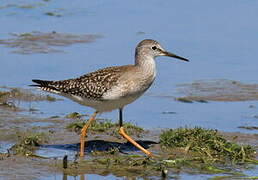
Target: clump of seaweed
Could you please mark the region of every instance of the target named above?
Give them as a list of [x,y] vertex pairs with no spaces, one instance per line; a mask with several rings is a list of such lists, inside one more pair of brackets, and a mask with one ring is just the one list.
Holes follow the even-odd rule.
[[80,119],[83,115],[79,113],[75,112],[73,112],[65,116],[66,118],[73,119]]
[[233,142],[228,141],[221,135],[215,130],[209,130],[198,127],[194,128],[179,128],[174,130],[170,129],[162,132],[160,136],[160,142],[163,147],[170,148],[183,148],[185,152],[191,152],[196,153],[201,160],[206,161],[214,162],[225,163],[229,161],[235,163],[241,163],[249,161],[253,157],[255,150],[251,146],[247,145],[239,145]]
[[28,156],[32,156],[33,154],[33,153],[41,143],[46,143],[47,141],[46,134],[42,133],[39,133],[28,132],[24,133],[19,133],[18,138],[18,142],[9,149],[15,154],[18,154]]
[[[126,132],[130,135],[133,134],[133,135],[137,135],[139,138],[141,134],[145,132],[147,132],[147,130],[145,130],[142,128],[131,123],[124,123],[123,126],[124,127]],[[117,126],[119,125],[117,124],[116,124]]]
[[[89,130],[92,133],[105,133],[110,135],[114,135],[117,134],[119,126],[117,123],[113,123],[109,120],[103,119],[97,119],[90,125]],[[145,132],[143,129],[137,126],[130,123],[124,123],[124,127],[126,132],[130,135],[133,135],[140,136],[141,133]],[[78,133],[82,128],[85,125],[86,121],[84,121],[81,119],[76,119],[76,121],[72,123],[68,124],[66,128],[69,130],[74,131]]]
[[[90,125],[89,130],[91,132],[104,132],[109,129],[115,126],[116,125],[109,121],[101,121],[98,119]],[[69,130],[77,132],[81,132],[80,131],[86,123],[86,122],[81,119],[77,119],[76,121],[69,124],[68,124],[66,128]]]

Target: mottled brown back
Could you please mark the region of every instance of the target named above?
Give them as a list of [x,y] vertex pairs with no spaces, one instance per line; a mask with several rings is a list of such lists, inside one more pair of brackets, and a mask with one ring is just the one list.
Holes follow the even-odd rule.
[[117,66],[105,68],[94,72],[89,73],[79,77],[80,78],[71,79],[60,81],[50,81],[38,80],[34,80],[32,81],[38,84],[37,86],[41,88],[42,90],[50,92],[59,92],[71,95],[75,95],[90,99],[96,99],[101,100],[102,96],[106,92],[118,83],[118,80],[124,72],[132,68],[132,65],[129,65],[125,66]]

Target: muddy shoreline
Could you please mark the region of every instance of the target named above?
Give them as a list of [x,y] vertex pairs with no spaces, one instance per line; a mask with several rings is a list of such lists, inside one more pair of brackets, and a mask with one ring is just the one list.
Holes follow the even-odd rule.
[[[86,157],[81,161],[77,159],[77,151],[79,147],[79,137],[77,133],[70,131],[65,127],[75,120],[63,118],[51,118],[41,119],[26,117],[19,117],[11,115],[5,116],[1,113],[0,118],[2,123],[0,141],[3,142],[16,144],[19,139],[17,136],[24,136],[28,133],[33,132],[39,132],[44,133],[48,136],[46,144],[42,144],[35,150],[35,154],[21,155],[17,155],[7,152],[1,154],[0,161],[0,175],[6,179],[34,179],[38,177],[58,174],[64,176],[76,176],[84,174],[92,174],[107,175],[112,174],[118,177],[120,176],[143,177],[147,176],[147,174],[143,173],[147,169],[140,170],[136,167],[135,171],[132,169],[122,170],[116,169],[120,166],[112,166],[112,168],[107,168],[105,164],[106,158],[114,159],[119,157],[123,159],[117,159],[116,161],[123,163],[128,160],[133,161],[129,156],[139,156],[139,161],[141,162],[145,160],[144,155],[129,144],[126,144],[124,140],[107,132],[101,133],[90,133],[87,138],[86,153]],[[160,154],[161,151],[159,143],[159,138],[160,130],[149,130],[140,137],[134,136],[135,139],[142,139],[141,143],[155,154]],[[237,143],[251,146],[258,150],[258,134],[251,134],[219,132],[229,140]],[[194,170],[191,172],[188,168],[182,169],[174,168],[168,172],[170,175],[176,172],[193,173],[198,173],[199,170]],[[68,169],[63,169],[62,164],[63,163],[62,159],[65,154],[68,154]],[[160,177],[159,173],[148,174],[148,177]],[[30,123],[40,123],[40,126],[31,126]],[[113,153],[118,153],[117,156],[109,155],[113,148]],[[114,147],[120,147],[119,153]],[[201,170],[199,173],[203,173]],[[124,159],[125,157],[129,159]],[[97,168],[92,168],[96,166]]]
[[[78,158],[79,139],[78,130],[89,116],[76,113],[70,113],[62,117],[56,116],[45,118],[40,118],[29,115],[22,115],[21,112],[30,111],[34,107],[20,107],[19,101],[25,101],[29,102],[36,101],[38,102],[43,101],[55,102],[57,99],[47,96],[38,95],[28,91],[10,88],[5,88],[6,91],[1,93],[0,120],[0,178],[21,180],[34,179],[41,177],[57,175],[67,179],[67,176],[81,176],[82,179],[85,174],[97,174],[103,176],[110,175],[132,177],[150,177],[158,179],[162,176],[173,178],[173,174],[187,173],[192,174],[196,174],[208,173],[222,175],[229,174],[233,177],[239,177],[236,169],[255,168],[258,158],[257,154],[258,148],[258,134],[247,134],[236,132],[218,132],[230,142],[234,142],[241,145],[250,145],[255,149],[256,153],[254,158],[255,162],[239,164],[234,168],[228,165],[229,171],[212,165],[198,164],[193,168],[189,161],[185,161],[180,157],[186,157],[190,155],[185,153],[180,149],[174,149],[171,151],[164,151],[159,142],[160,134],[166,129],[145,130],[139,127],[128,124],[126,128],[132,137],[157,156],[153,159],[147,158],[130,144],[126,143],[117,133],[118,127],[109,120],[103,119],[98,119],[96,125],[93,124],[87,138],[86,147],[86,155],[84,159]],[[68,155],[68,161],[67,168],[63,168],[63,156]],[[122,166],[126,167],[127,163],[130,163],[130,168],[118,168]],[[160,168],[154,172],[152,168],[156,166]],[[33,145],[33,148],[26,149],[27,145]],[[172,167],[168,169],[162,169],[168,165]],[[243,173],[242,177],[247,177]],[[176,160],[171,159],[176,158]]]

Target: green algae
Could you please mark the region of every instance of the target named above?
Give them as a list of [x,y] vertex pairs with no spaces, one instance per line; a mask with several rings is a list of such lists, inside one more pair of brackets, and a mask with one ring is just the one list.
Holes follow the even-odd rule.
[[76,112],[73,112],[65,116],[66,118],[73,119],[79,119],[83,116],[82,115]]
[[[225,174],[229,177],[249,177],[239,173],[238,168],[250,168],[257,163],[257,160],[253,159],[254,149],[250,146],[242,146],[227,140],[215,130],[208,130],[197,127],[195,128],[180,128],[173,130],[169,130],[163,131],[160,135],[160,151],[155,153],[154,157],[151,158],[140,155],[135,155],[121,154],[118,148],[116,148],[105,151],[96,151],[91,153],[91,158],[86,160],[84,159],[77,162],[70,162],[67,169],[64,170],[66,174],[72,175],[85,173],[91,171],[96,174],[111,173],[116,176],[137,177],[137,178],[142,177],[146,178],[149,177],[173,178],[174,173],[181,171],[191,173],[219,174]],[[95,169],[91,169],[93,165]]]
[[[75,121],[67,125],[66,128],[69,130],[74,131],[76,132],[81,130],[86,123],[86,121],[81,119],[77,119],[81,117],[82,116],[76,113],[72,113],[67,116],[68,117],[76,119]],[[90,131],[100,132],[104,132],[108,129],[115,126],[114,124],[109,121],[99,121],[99,119],[96,119],[95,122],[92,123],[89,128]]]
[[114,155],[118,155],[120,151],[119,148],[115,147],[111,147],[113,148],[109,148],[105,151],[92,151],[91,154],[93,156],[103,156],[101,157],[105,156]]
[[[147,131],[142,128],[135,125],[131,123],[124,123],[123,127],[124,127],[126,132],[129,134],[138,134],[138,135],[145,132],[146,134]],[[118,127],[118,124],[117,125]]]
[[[103,172],[110,173],[114,174],[115,176],[138,177],[165,177],[169,178],[177,172],[181,171],[191,173],[219,174],[224,173],[234,175],[238,173],[228,168],[218,167],[213,165],[198,163],[196,161],[192,161],[180,158],[179,159],[171,160],[165,159],[165,157],[158,157],[152,158],[141,156],[135,156],[116,154],[112,155],[108,154],[104,156],[94,156],[94,158],[86,160],[81,160],[77,162],[69,162],[67,167],[64,171],[66,174],[71,175],[82,174],[91,171],[98,174],[102,174]],[[61,163],[59,166],[61,167]]]
[[17,136],[18,140],[18,142],[10,148],[10,151],[17,155],[17,154],[21,155],[30,156],[34,156],[34,152],[41,143],[46,143],[47,141],[47,137],[45,133],[29,132],[18,132]]
[[75,175],[89,169],[92,171],[99,171],[99,175],[105,172],[110,172],[116,176],[120,176],[135,177],[147,177],[151,175],[158,175],[161,173],[153,169],[154,167],[155,166],[151,165],[155,163],[155,161],[149,158],[144,157],[140,156],[136,157],[131,157],[127,155],[126,156],[116,155],[110,155],[108,156],[95,158],[91,160],[82,160],[78,162],[72,162],[68,163],[68,168],[64,170],[65,173],[69,175]]
[[160,142],[163,147],[170,148],[183,148],[185,152],[189,152],[188,151],[196,153],[201,159],[202,161],[207,162],[217,162],[224,163],[228,162],[237,163],[246,162],[252,158],[254,154],[255,150],[251,146],[247,145],[239,145],[233,142],[228,141],[221,135],[215,130],[209,130],[198,127],[194,128],[179,128],[174,130],[170,129],[162,132],[160,136]]
[[[89,130],[90,132],[95,133],[105,133],[110,135],[114,135],[117,134],[119,126],[119,124],[118,123],[114,123],[109,120],[103,119],[97,119],[90,125]],[[76,113],[72,113],[65,117],[75,118],[76,119],[75,122],[73,122],[67,125],[66,128],[71,131],[79,132],[85,124],[86,122],[86,120],[81,119],[82,115]],[[142,129],[142,128],[135,125],[131,123],[124,123],[123,127],[125,128],[126,133],[128,133],[129,135],[133,135],[140,136],[142,133],[147,132]]]
[[[68,160],[64,167],[63,162],[57,161],[60,163],[51,163],[53,167],[57,167],[67,175],[76,175],[90,173],[104,175],[112,173],[113,175],[118,177],[147,178],[168,178],[166,179],[175,178],[175,173],[181,172],[190,173],[195,173],[215,174],[220,175],[224,174],[230,177],[248,177],[243,174],[239,175],[238,167],[242,169],[246,167],[250,164],[254,164],[256,161],[248,161],[252,159],[247,159],[239,164],[235,165],[221,161],[214,161],[210,160],[210,157],[205,156],[201,153],[192,149],[193,145],[184,147],[168,147],[162,144],[159,144],[163,147],[160,149],[150,150],[156,155],[152,158],[146,157],[141,154],[126,154],[120,151],[119,147],[107,148],[106,150],[94,151],[89,153],[86,159],[79,158],[74,160]],[[18,143],[11,148],[11,151],[15,154],[23,155],[35,158],[39,158],[34,153],[39,145],[46,142],[46,134],[43,134],[32,132],[18,133]],[[187,136],[198,136],[196,139],[200,139],[204,140],[209,138],[212,139],[212,136],[216,136],[217,132],[214,130],[208,130],[197,128],[189,129],[191,128],[182,128],[174,130],[185,133],[176,133],[180,136],[186,136],[181,139],[177,139],[177,143],[184,144],[182,141],[188,141]],[[115,123],[108,122],[104,127],[106,128]],[[97,120],[96,123],[100,122],[105,124],[105,120]],[[76,121],[82,121],[82,119],[76,119]],[[248,157],[248,153],[246,152],[246,157]],[[164,135],[164,131],[160,135]]]

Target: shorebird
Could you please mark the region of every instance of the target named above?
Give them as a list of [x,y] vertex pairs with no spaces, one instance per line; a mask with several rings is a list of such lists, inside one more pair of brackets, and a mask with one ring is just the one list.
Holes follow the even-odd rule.
[[159,56],[166,56],[176,58],[184,61],[188,61],[188,59],[178,56],[165,50],[157,41],[149,39],[145,39],[138,44],[135,51],[135,63],[131,65],[117,66],[109,67],[92,72],[81,76],[77,78],[57,81],[51,81],[32,79],[36,84],[31,86],[36,86],[42,90],[60,95],[68,98],[78,103],[95,109],[95,111],[83,127],[80,136],[80,156],[84,156],[84,151],[86,131],[98,113],[100,113],[119,109],[119,134],[122,136],[148,156],[152,156],[152,153],[141,146],[125,133],[123,126],[123,109],[126,105],[131,103],[141,96],[152,84],[156,76],[156,67],[154,59]]

